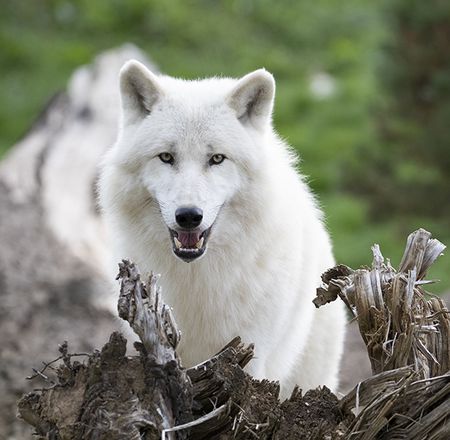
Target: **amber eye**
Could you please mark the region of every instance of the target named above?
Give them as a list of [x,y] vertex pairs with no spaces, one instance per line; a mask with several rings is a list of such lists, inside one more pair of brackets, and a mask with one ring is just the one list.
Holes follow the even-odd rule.
[[174,158],[171,153],[166,152],[162,152],[164,153],[159,154],[159,156],[158,156],[163,163],[167,163],[172,165],[174,162]]
[[210,158],[209,163],[211,165],[218,165],[222,163],[226,158],[225,155],[221,154],[215,154]]

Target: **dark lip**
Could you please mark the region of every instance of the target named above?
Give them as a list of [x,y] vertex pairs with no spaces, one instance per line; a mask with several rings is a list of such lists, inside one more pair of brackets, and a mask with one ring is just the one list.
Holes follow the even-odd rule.
[[202,248],[198,249],[186,250],[182,250],[177,248],[174,241],[174,237],[178,237],[178,231],[168,228],[170,233],[172,244],[172,248],[175,255],[184,261],[188,263],[193,261],[205,254],[206,250],[207,243],[209,238],[212,226],[206,229],[200,234],[200,238],[203,237],[204,241]]

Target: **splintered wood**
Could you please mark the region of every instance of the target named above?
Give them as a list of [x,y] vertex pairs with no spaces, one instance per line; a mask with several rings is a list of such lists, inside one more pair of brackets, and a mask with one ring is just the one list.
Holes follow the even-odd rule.
[[358,322],[360,333],[366,345],[374,376],[356,386],[357,387],[341,400],[342,409],[352,409],[357,415],[347,433],[350,439],[449,439],[450,433],[450,316],[442,300],[436,297],[427,300],[423,286],[430,282],[423,280],[429,268],[446,247],[440,241],[431,238],[430,232],[420,229],[409,235],[403,257],[397,272],[383,257],[378,245],[373,245],[373,259],[372,268],[354,270],[344,265],[336,266],[322,275],[324,286],[319,288],[314,304],[318,307],[340,297]]
[[387,259],[386,263],[377,244],[372,247],[373,257],[372,269],[363,269],[353,270],[346,266],[340,265],[324,273],[322,277],[325,286],[318,289],[317,298],[313,301],[317,307],[340,297],[358,322],[359,328],[367,348],[373,374],[406,366],[413,365],[415,370],[423,379],[444,374],[450,370],[450,331],[448,313],[443,301],[438,298],[426,299],[422,286],[428,283],[424,278],[429,268],[446,247],[440,241],[431,238],[431,234],[421,228],[408,237],[406,249],[397,272]]
[[135,334],[139,336],[147,355],[152,357],[155,363],[162,364],[177,360],[176,349],[180,339],[180,335],[170,308],[162,302],[160,288],[157,283],[159,276],[151,274],[146,284],[141,282],[141,276],[136,266],[125,260],[119,264],[119,273],[116,279],[121,280],[120,294],[118,304],[118,315],[129,323]]

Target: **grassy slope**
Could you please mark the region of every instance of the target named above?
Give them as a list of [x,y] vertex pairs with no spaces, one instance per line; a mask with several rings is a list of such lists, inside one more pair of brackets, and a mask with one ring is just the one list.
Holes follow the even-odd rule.
[[[0,154],[20,137],[49,96],[64,86],[71,72],[81,64],[88,63],[99,51],[130,41],[145,49],[163,71],[172,75],[193,78],[219,74],[237,76],[262,66],[275,73],[278,88],[275,115],[275,124],[280,134],[295,147],[302,159],[301,168],[320,197],[334,241],[337,260],[356,266],[370,261],[370,244],[379,242],[385,254],[391,256],[394,264],[398,263],[406,234],[418,226],[428,227],[442,240],[450,244],[450,235],[443,222],[428,219],[394,218],[384,223],[370,224],[367,214],[367,202],[340,191],[341,175],[346,172],[345,162],[355,157],[355,149],[364,142],[376,145],[371,120],[371,108],[376,102],[379,93],[373,73],[377,58],[377,51],[384,32],[375,1],[364,0],[270,1],[201,1],[114,0],[78,1],[53,0],[46,3],[17,0],[2,6],[4,10],[0,17],[0,66],[1,78],[0,99],[7,104],[0,107]],[[322,71],[329,72],[336,80],[336,93],[328,99],[316,100],[309,90],[310,76]],[[437,263],[432,276],[442,278],[445,288],[450,286],[450,258]]]

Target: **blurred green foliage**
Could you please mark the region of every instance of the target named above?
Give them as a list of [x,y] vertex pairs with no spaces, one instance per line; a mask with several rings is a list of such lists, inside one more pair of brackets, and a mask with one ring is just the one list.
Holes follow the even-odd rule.
[[[363,176],[357,164],[347,180],[352,183],[358,178],[362,183],[359,188],[359,193],[370,197],[377,210],[373,213],[378,217],[385,217],[394,213],[427,215],[432,210],[435,215],[450,216],[450,2],[441,0],[390,0],[386,2],[385,15],[389,21],[389,35],[381,51],[382,58],[377,69],[384,92],[383,100],[379,103],[376,113],[377,138],[380,142],[379,149],[367,142],[360,152],[374,164]],[[397,194],[396,200],[386,197],[393,192]],[[384,209],[378,209],[384,200]]]
[[[278,131],[298,152],[302,159],[301,168],[320,197],[334,241],[337,260],[353,266],[370,263],[370,245],[378,241],[385,254],[392,257],[394,265],[398,263],[407,233],[419,226],[427,227],[441,240],[450,244],[449,223],[435,217],[431,208],[428,216],[422,212],[420,217],[398,215],[376,222],[371,219],[371,196],[357,197],[348,185],[348,171],[358,169],[361,182],[372,165],[362,146],[383,156],[386,152],[377,133],[375,111],[389,96],[390,90],[379,81],[380,64],[384,62],[382,47],[389,39],[392,24],[385,17],[390,14],[381,0],[214,0],[39,0],[0,0],[2,11],[0,15],[0,67],[1,79],[0,98],[4,105],[0,107],[0,153],[12,145],[25,131],[50,96],[64,87],[72,71],[81,64],[89,63],[98,52],[128,42],[134,43],[146,51],[163,72],[175,76],[194,78],[214,75],[239,76],[259,67],[265,67],[275,75],[277,82],[275,124]],[[445,287],[450,287],[450,262],[448,257],[437,264],[430,276],[441,278]],[[406,163],[398,171],[414,186],[417,164]],[[423,6],[423,14],[429,14],[428,8]],[[351,184],[358,188],[358,179]],[[443,290],[442,284],[434,290]]]

